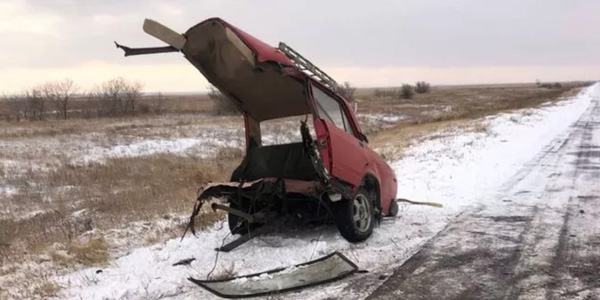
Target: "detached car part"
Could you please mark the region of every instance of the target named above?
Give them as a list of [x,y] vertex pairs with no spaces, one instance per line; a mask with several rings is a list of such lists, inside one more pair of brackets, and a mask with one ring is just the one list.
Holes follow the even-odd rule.
[[239,298],[263,296],[307,287],[325,283],[340,279],[350,275],[358,271],[358,267],[342,254],[337,251],[324,257],[305,263],[285,268],[281,268],[254,274],[219,280],[200,280],[190,277],[189,280],[218,296],[226,298]]

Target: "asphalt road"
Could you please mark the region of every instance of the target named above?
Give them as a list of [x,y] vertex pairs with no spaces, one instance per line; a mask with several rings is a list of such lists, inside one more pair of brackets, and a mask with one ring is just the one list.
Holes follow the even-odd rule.
[[419,251],[392,273],[367,299],[600,299],[600,99],[594,99],[590,106],[568,132],[558,137],[515,175],[506,182],[495,198],[478,207],[465,212],[432,239]]

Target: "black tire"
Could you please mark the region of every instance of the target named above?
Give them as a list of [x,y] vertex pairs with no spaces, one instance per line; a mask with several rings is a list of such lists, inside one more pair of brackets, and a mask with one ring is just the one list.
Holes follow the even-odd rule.
[[388,216],[393,217],[397,216],[397,215],[399,211],[399,207],[397,201],[394,199],[393,199],[390,205],[390,208]]
[[344,199],[333,203],[334,214],[337,226],[340,233],[348,242],[356,243],[364,241],[369,238],[372,234],[375,220],[373,210],[373,202],[369,194],[364,188],[360,188],[354,199]]

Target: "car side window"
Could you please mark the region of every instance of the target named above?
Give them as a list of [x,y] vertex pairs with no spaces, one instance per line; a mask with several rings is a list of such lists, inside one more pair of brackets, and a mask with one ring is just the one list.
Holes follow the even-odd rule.
[[338,101],[337,101],[324,92],[319,88],[313,85],[312,90],[313,96],[317,105],[318,114],[322,118],[334,124],[339,128],[353,135],[354,133],[348,119]]

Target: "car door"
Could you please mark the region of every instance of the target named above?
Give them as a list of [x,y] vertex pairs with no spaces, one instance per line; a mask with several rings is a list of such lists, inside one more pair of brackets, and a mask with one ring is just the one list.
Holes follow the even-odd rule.
[[324,161],[333,176],[351,184],[354,186],[358,186],[362,180],[367,164],[367,159],[364,149],[364,142],[360,141],[355,135],[356,130],[351,122],[345,105],[341,105],[341,101],[345,101],[334,96],[319,86],[311,84],[311,92],[318,116],[315,120],[315,127],[318,141]]

